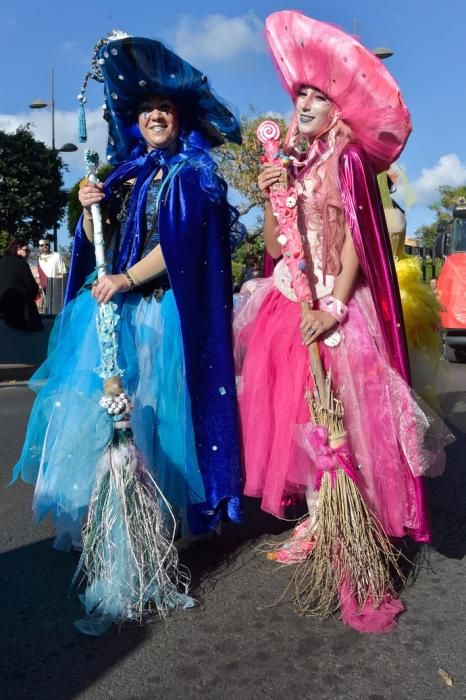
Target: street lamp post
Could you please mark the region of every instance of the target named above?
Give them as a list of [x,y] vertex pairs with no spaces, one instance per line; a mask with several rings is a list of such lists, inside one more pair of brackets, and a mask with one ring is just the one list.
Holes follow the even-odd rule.
[[386,47],[379,47],[372,50],[372,53],[376,55],[378,58],[382,60],[390,57],[393,55],[393,51],[390,48]]
[[[394,52],[390,48],[386,47],[377,47],[372,50],[372,53],[382,60],[386,59],[392,56]],[[354,17],[354,35],[358,37],[359,24],[362,24],[358,17]]]
[[[51,99],[49,103],[42,100],[38,99],[29,104],[29,107],[33,109],[41,109],[51,106],[52,150],[57,153],[65,153],[77,151],[79,149],[75,144],[67,142],[62,147],[57,149],[55,143],[55,111],[54,88],[54,71],[52,67],[51,72]],[[54,250],[57,251],[58,247],[57,235],[58,229],[57,223],[55,221],[53,228],[53,240]]]

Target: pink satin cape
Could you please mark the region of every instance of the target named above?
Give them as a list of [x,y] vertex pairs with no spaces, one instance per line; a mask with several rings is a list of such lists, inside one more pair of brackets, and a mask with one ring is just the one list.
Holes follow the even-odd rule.
[[[382,206],[378,192],[375,172],[363,148],[357,144],[350,144],[343,152],[340,161],[340,185],[346,220],[352,235],[362,272],[370,288],[389,354],[391,365],[409,385],[410,379],[407,349],[398,285]],[[419,526],[416,530],[407,532],[415,541],[426,542],[430,541],[430,534],[428,510],[424,484],[422,478],[416,478],[407,470],[415,493],[419,517]]]

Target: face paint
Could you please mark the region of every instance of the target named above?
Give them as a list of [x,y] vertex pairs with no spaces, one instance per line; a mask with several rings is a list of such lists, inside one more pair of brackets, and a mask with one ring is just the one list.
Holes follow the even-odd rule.
[[295,105],[298,130],[301,135],[309,139],[313,138],[324,131],[331,121],[334,113],[333,103],[322,93],[313,87],[307,86],[302,86],[298,94]]

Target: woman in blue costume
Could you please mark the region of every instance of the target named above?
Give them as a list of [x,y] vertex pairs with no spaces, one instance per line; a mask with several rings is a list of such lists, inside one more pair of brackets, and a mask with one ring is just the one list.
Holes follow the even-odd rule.
[[[22,454],[13,476],[35,485],[33,509],[38,521],[51,512],[57,523],[56,547],[68,549],[79,536],[95,483],[98,461],[112,439],[113,419],[99,404],[103,383],[95,371],[100,361],[95,319],[97,303],[115,301],[119,315],[119,366],[124,370],[123,385],[132,402],[131,427],[137,445],[171,509],[181,517],[184,531],[199,534],[215,528],[222,519],[241,521],[241,475],[231,333],[232,288],[230,246],[241,233],[236,213],[226,200],[226,183],[218,176],[209,149],[227,140],[241,143],[238,121],[211,91],[206,77],[157,41],[120,35],[98,43],[90,77],[105,83],[106,117],[109,124],[108,160],[116,166],[102,186],[84,182],[79,195],[83,211],[75,236],[66,305],[53,330],[47,359],[32,378],[31,386],[38,394],[31,415]],[[91,205],[100,202],[105,225],[107,274],[96,280]],[[122,613],[107,611],[109,617],[121,623]],[[182,596],[174,604],[187,604]]]

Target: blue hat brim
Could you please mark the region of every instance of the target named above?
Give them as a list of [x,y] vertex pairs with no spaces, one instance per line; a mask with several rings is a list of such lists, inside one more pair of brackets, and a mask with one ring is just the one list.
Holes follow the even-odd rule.
[[104,79],[107,116],[109,123],[108,159],[112,162],[120,162],[129,158],[139,141],[137,131],[134,127],[137,122],[137,105],[145,94],[152,93],[172,99],[179,109],[182,123],[202,132],[213,147],[229,141],[241,144],[240,122],[221,99],[214,94],[205,75],[158,41],[140,37],[128,37],[110,41],[99,49],[97,60]]

